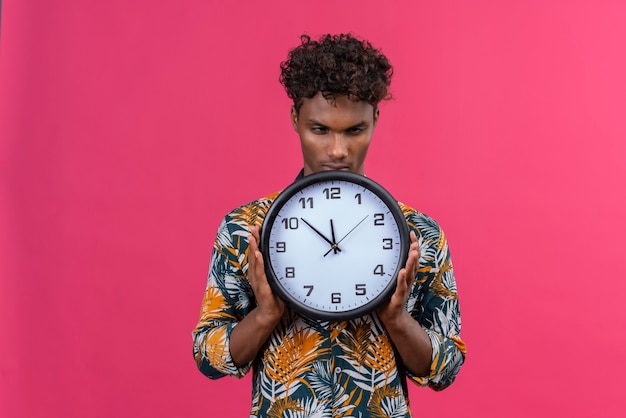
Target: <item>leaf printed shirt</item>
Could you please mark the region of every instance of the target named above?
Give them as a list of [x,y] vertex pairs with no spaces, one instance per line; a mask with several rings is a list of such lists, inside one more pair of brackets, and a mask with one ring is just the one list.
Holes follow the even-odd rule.
[[377,314],[373,313],[349,321],[331,322],[307,318],[287,308],[283,318],[253,362],[238,368],[230,357],[229,344],[231,331],[255,306],[252,289],[247,279],[249,225],[260,225],[277,193],[238,208],[228,214],[220,225],[214,245],[199,322],[193,332],[193,353],[198,369],[212,380],[226,376],[242,377],[253,369],[253,389],[250,416],[283,418],[310,417],[411,417],[406,383],[408,379],[419,385],[441,390],[453,383],[465,358],[465,346],[459,335],[461,324],[455,279],[445,235],[434,220],[400,203],[409,228],[417,234],[420,251],[419,267],[406,308],[429,335],[433,349],[430,375],[423,378],[414,376],[405,370]]

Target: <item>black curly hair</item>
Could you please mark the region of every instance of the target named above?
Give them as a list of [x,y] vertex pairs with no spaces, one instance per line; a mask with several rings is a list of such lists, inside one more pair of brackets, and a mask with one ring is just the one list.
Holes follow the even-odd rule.
[[313,98],[319,91],[328,101],[333,101],[336,96],[344,95],[352,100],[369,102],[375,109],[381,100],[390,99],[391,95],[388,90],[393,72],[393,68],[386,57],[365,40],[361,41],[350,34],[327,35],[322,36],[318,41],[313,40],[307,35],[300,36],[301,44],[289,52],[287,60],[281,63],[280,81],[289,96],[294,102],[295,108],[298,112],[305,98]]

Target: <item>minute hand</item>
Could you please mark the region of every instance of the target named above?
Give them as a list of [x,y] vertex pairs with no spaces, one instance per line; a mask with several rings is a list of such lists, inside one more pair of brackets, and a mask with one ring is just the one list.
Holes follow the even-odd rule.
[[[339,244],[352,232],[362,223],[369,217],[369,214],[368,214],[343,236],[335,245],[337,245]],[[333,249],[332,247],[331,249],[327,251],[327,253],[323,256],[325,256],[330,253]]]
[[331,245],[331,250],[330,248],[329,252],[333,250],[334,249],[336,249],[336,251],[341,251],[341,249],[337,247],[338,243],[335,243],[329,239],[318,230],[316,228],[303,218],[299,218],[308,226],[321,237],[328,243]]

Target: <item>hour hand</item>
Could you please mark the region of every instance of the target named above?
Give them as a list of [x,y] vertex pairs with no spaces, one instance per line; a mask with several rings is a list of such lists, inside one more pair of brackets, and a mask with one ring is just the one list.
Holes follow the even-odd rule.
[[[324,257],[330,253],[330,251],[336,248],[340,251],[342,251],[338,248],[338,244],[342,242],[346,237],[356,229],[359,225],[365,221],[369,215],[367,215],[357,223],[354,227],[345,234],[343,238],[342,238],[337,242],[333,244],[333,247],[324,254]],[[333,242],[335,238],[333,232]],[[331,230],[332,228],[332,219],[331,221]]]
[[315,232],[328,243],[332,246],[331,250],[335,250],[335,252],[340,251],[342,250],[337,246],[337,244],[336,243],[332,241],[323,234],[311,224],[303,218],[299,218]]
[[[336,241],[333,223],[333,221],[334,220],[330,219],[331,232],[331,236],[333,244],[332,245],[332,250],[333,250],[336,255],[338,251],[341,251],[338,246],[338,244]],[[328,253],[324,254],[327,255]]]

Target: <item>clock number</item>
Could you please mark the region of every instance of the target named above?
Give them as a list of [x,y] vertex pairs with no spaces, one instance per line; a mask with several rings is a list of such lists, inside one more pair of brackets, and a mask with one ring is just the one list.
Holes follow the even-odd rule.
[[382,213],[377,213],[375,214],[374,215],[374,225],[377,226],[384,226],[384,214]]
[[298,218],[294,217],[289,217],[291,218],[284,218],[280,221],[284,224],[285,229],[298,229]]
[[276,242],[276,252],[278,253],[282,253],[286,252],[286,243],[284,242]]
[[382,276],[385,274],[384,269],[382,264],[380,264],[376,266],[373,271],[373,274]]
[[341,293],[337,292],[331,294],[331,301],[333,304],[337,304],[341,303]]
[[288,278],[294,278],[295,276],[295,267],[286,267],[285,270],[285,277]]
[[314,288],[314,286],[312,285],[304,285],[303,288],[308,289],[308,293],[307,291],[306,296],[310,296]]
[[366,284],[355,284],[355,295],[365,295],[366,293]]
[[313,208],[313,198],[311,197],[305,198],[303,197],[299,199],[299,201],[301,204],[303,209],[307,208],[307,204],[309,208]]
[[391,238],[383,238],[382,240],[384,245],[383,245],[382,249],[386,250],[390,250],[393,249],[393,239]]
[[340,193],[341,189],[338,187],[330,187],[332,188],[327,188],[323,189],[323,193],[325,194],[326,199],[340,199]]
[[361,196],[361,193],[357,193],[355,196],[355,198],[357,201],[360,206],[362,202]]

